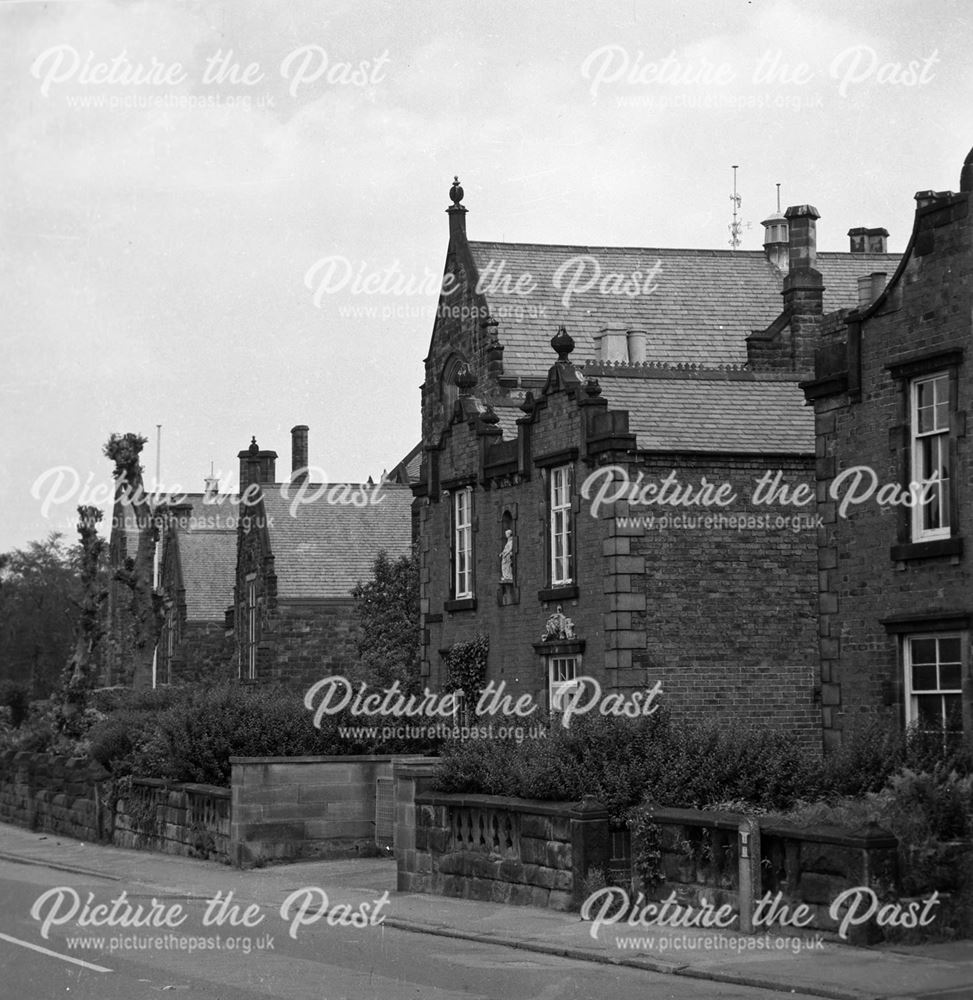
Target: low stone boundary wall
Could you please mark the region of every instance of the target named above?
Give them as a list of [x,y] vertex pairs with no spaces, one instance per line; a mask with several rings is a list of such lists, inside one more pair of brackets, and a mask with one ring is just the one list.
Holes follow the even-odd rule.
[[592,867],[606,868],[609,850],[608,812],[590,799],[580,803],[560,803],[477,795],[453,795],[419,791],[414,796],[414,846],[400,849],[397,838],[398,885],[399,891],[426,892],[462,898],[548,907],[560,910],[578,909],[583,899],[585,878]]
[[75,758],[21,751],[5,751],[0,756],[0,820],[35,830],[57,833],[87,841],[109,841],[113,824],[108,803],[108,773],[97,763]]
[[[662,878],[652,886],[634,885],[650,898],[661,899],[674,892],[679,903],[697,904],[704,899],[716,905],[730,904],[740,915],[741,930],[767,930],[767,923],[753,927],[754,906],[768,893],[793,912],[797,904],[805,904],[810,915],[809,929],[835,931],[840,923],[828,913],[832,904],[847,888],[868,887],[881,899],[896,900],[899,883],[897,875],[897,838],[875,825],[854,832],[824,825],[803,827],[739,814],[659,807],[653,810],[652,823],[658,828],[659,872]],[[876,934],[874,926],[854,929],[849,939],[856,944]]]
[[[815,915],[811,927],[833,931],[838,925],[828,912],[833,901],[847,889],[859,886],[872,888],[880,899],[897,899],[899,886],[898,871],[898,839],[875,824],[854,832],[823,825],[803,828],[780,822],[761,823],[762,890],[780,894],[786,903],[805,903]],[[858,930],[852,941],[877,935],[872,927]]]
[[113,842],[116,846],[151,850],[169,854],[203,858],[224,862],[229,862],[231,790],[220,787],[188,783],[176,784],[156,779],[134,778],[129,788],[117,799]]
[[376,853],[376,779],[392,777],[392,755],[363,755],[359,756],[317,756],[282,758],[231,758],[232,812],[230,852],[231,863],[244,867],[267,862],[313,857],[337,857]]

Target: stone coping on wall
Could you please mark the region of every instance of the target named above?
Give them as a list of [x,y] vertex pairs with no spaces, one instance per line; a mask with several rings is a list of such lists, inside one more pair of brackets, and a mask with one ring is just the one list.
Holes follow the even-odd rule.
[[559,801],[537,800],[481,794],[449,793],[430,791],[416,793],[415,799],[416,805],[449,806],[474,809],[481,808],[549,816],[562,816],[568,812],[576,812],[582,805],[576,801]]
[[[743,814],[726,812],[699,810],[688,808],[662,807],[651,807],[651,817],[653,821],[666,825],[682,824],[706,828],[716,828],[737,831],[741,822],[746,818]],[[761,817],[756,817],[758,823]]]
[[858,849],[893,849],[898,847],[898,840],[893,834],[876,825],[871,825],[850,831],[838,826],[823,824],[819,825],[799,826],[782,821],[765,821],[763,817],[757,816],[756,820],[759,825],[762,836],[780,837],[793,840],[808,841]]
[[[244,765],[277,764],[311,764],[325,762],[346,762],[350,763],[363,762],[386,762],[396,759],[402,760],[402,755],[390,754],[379,754],[377,755],[325,755],[303,756],[278,756],[252,757],[230,756],[230,763]],[[416,759],[424,759],[420,757]]]
[[164,788],[168,790],[182,791],[209,796],[216,798],[232,798],[232,790],[227,787],[195,783],[179,782],[166,779],[139,777],[132,777],[132,784],[143,787]]

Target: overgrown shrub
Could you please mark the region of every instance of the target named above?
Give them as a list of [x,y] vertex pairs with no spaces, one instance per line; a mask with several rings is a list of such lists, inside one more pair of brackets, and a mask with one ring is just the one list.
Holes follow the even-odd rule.
[[11,726],[16,729],[20,727],[27,718],[30,711],[30,685],[25,682],[10,680],[0,680],[0,706],[5,707],[9,710]]
[[242,687],[234,682],[215,686],[189,685],[163,693],[122,696],[115,711],[95,725],[89,735],[91,756],[117,776],[133,775],[224,786],[230,785],[230,756],[279,756],[408,752],[416,753],[434,751],[436,744],[428,740],[390,740],[366,734],[352,738],[342,735],[338,727],[360,727],[369,721],[347,715],[324,716],[320,730],[313,725],[313,716],[299,695],[283,689]]
[[554,720],[546,737],[521,743],[490,741],[446,744],[436,781],[439,790],[475,792],[551,800],[575,800],[591,794],[608,807],[614,819],[620,820],[629,808],[647,797],[658,805],[698,807],[729,798],[743,799],[768,807],[784,808],[819,789],[817,769],[807,762],[807,751],[784,733],[723,727],[715,723],[695,726],[673,725],[662,710],[651,716],[633,719],[588,715],[574,718],[569,729]]

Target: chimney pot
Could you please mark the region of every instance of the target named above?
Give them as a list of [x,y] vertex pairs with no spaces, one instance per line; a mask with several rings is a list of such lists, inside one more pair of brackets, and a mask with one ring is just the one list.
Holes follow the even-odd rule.
[[626,362],[628,358],[628,344],[627,329],[619,327],[604,327],[593,336],[595,343],[598,360],[603,363],[616,362]]
[[641,364],[645,362],[646,358],[646,351],[647,331],[643,329],[628,329],[627,334],[628,361],[632,364]]

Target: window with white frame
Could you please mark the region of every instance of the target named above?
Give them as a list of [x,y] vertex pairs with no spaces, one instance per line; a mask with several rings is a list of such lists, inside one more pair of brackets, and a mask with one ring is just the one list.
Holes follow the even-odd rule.
[[910,387],[910,420],[912,481],[922,487],[921,502],[912,509],[912,541],[924,541],[950,537],[950,510],[949,497],[950,475],[949,440],[949,374],[940,373],[913,380]]
[[473,598],[472,519],[472,489],[467,487],[454,493],[453,498],[453,598],[458,599]]
[[581,658],[578,654],[569,656],[553,656],[549,658],[548,677],[548,699],[550,713],[562,712],[567,701],[582,683],[578,680],[580,673]]
[[255,679],[257,672],[257,640],[258,616],[256,582],[255,575],[249,575],[246,582],[246,657],[244,675],[247,679]]
[[550,580],[552,587],[574,583],[574,553],[572,497],[572,466],[564,466],[551,469],[549,505],[550,511]]
[[924,732],[958,733],[962,731],[962,684],[964,639],[962,633],[942,633],[908,636],[904,640],[906,721]]

